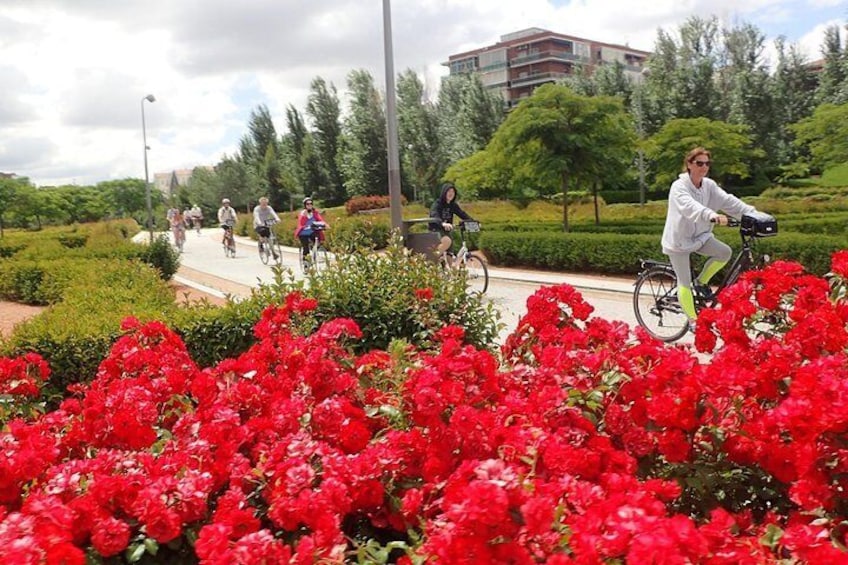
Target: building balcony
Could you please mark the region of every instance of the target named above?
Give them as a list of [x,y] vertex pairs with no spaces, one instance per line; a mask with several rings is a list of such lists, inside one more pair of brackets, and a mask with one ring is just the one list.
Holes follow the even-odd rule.
[[510,86],[513,88],[556,81],[567,76],[567,73],[559,72],[546,72],[542,73],[537,73],[515,78],[510,80]]
[[589,63],[588,57],[584,57],[579,55],[562,51],[545,51],[524,55],[510,59],[510,67],[516,67],[548,60],[561,61],[580,63]]

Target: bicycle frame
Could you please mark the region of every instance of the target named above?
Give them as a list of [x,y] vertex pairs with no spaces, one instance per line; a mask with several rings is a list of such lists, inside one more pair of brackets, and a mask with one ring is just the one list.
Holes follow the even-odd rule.
[[[641,270],[635,282],[633,301],[638,322],[655,337],[664,341],[675,341],[685,335],[687,326],[683,323],[687,319],[678,300],[677,278],[670,263],[643,259]],[[739,229],[743,246],[732,260],[715,292],[710,291],[706,294],[693,284],[693,296],[696,313],[706,307],[715,307],[718,294],[725,288],[735,283],[742,273],[758,266],[754,254],[756,236]],[[732,221],[727,224],[732,227],[738,227],[740,222]],[[691,277],[695,280],[694,268]],[[769,260],[768,256],[763,256],[765,261]]]
[[302,272],[305,272],[310,269],[318,271],[325,269],[329,266],[329,260],[326,249],[324,247],[319,232],[327,229],[325,224],[313,226],[314,232],[309,243],[308,254],[304,256],[302,248],[299,252]]
[[[754,255],[753,253],[755,246],[755,237],[741,234],[742,246],[740,250],[734,257],[726,272],[713,295],[718,295],[720,291],[736,282],[741,274],[752,269],[755,265]],[[656,267],[664,267],[674,272],[670,263],[650,260],[646,260],[642,262],[643,270],[640,275],[649,268]],[[694,268],[692,274],[693,281],[695,279]],[[729,225],[734,228],[738,223]],[[767,262],[768,257],[764,256]],[[673,290],[676,292],[676,286]],[[696,307],[698,306],[696,299]]]
[[[489,279],[488,270],[485,263],[480,257],[471,254],[466,243],[465,232],[468,229],[465,222],[462,222],[459,227],[461,246],[457,253],[454,255],[449,252],[442,253],[440,260],[444,268],[464,271],[470,292],[475,292],[482,294],[487,291]],[[476,222],[467,222],[469,225],[473,225],[475,229],[467,231],[478,231],[480,225]]]
[[235,257],[236,252],[236,248],[234,236],[234,225],[229,223],[224,224],[229,228],[224,230],[223,241],[223,245],[226,256],[231,257]]
[[282,250],[280,247],[279,242],[273,227],[276,222],[270,220],[263,223],[268,230],[269,236],[258,235],[258,247],[261,261],[267,265],[272,255],[274,258],[274,262],[279,265],[282,264]]

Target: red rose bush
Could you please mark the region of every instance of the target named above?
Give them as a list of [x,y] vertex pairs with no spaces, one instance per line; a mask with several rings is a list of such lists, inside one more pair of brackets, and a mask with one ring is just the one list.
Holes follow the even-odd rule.
[[[126,319],[121,336],[89,385],[75,385],[57,410],[9,419],[0,436],[0,562],[20,564],[108,562],[291,563],[502,563],[517,564],[674,563],[735,564],[848,562],[845,548],[848,476],[848,303],[843,292],[848,254],[836,253],[830,280],[807,275],[799,265],[778,262],[723,291],[718,308],[701,313],[696,348],[665,345],[624,324],[591,317],[592,308],[571,286],[544,287],[528,300],[528,310],[497,356],[466,344],[462,327],[443,327],[432,350],[373,351],[356,357],[348,346],[362,335],[352,319],[331,320],[306,337],[293,331],[293,319],[315,310],[315,301],[296,293],[267,308],[255,329],[257,343],[244,354],[211,367],[197,367],[179,337],[162,324]],[[0,398],[22,402],[35,395],[49,372],[43,358],[0,359]],[[426,303],[433,295],[422,287],[409,300]]]

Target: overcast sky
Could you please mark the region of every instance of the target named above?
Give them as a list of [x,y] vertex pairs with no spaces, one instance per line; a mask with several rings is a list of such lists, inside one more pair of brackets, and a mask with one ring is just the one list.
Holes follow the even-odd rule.
[[[382,0],[0,0],[0,171],[25,176],[38,185],[83,184],[144,175],[140,100],[150,92],[156,96],[155,104],[144,101],[151,181],[154,173],[218,162],[224,154],[234,155],[251,111],[263,103],[269,107],[279,133],[284,132],[284,108],[290,103],[303,112],[311,79],[320,75],[344,94],[346,74],[357,67],[369,70],[380,88],[385,87]],[[848,22],[848,0],[393,0],[392,9],[395,73],[411,68],[420,73],[434,96],[448,55],[495,43],[501,35],[534,26],[566,34],[652,51],[658,27],[672,33],[691,15],[716,16],[728,23],[753,22],[770,40],[780,35],[803,46],[810,59],[817,59],[825,26]]]

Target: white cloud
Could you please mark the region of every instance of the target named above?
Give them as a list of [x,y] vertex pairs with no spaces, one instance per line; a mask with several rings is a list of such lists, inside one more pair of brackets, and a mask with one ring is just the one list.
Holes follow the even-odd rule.
[[[285,109],[290,103],[303,113],[311,79],[320,75],[344,94],[346,74],[359,67],[369,70],[380,88],[384,85],[382,3],[375,0],[324,0],[315,3],[298,0],[126,0],[4,0],[0,6],[0,144],[0,170],[30,177],[36,184],[91,183],[112,178],[143,175],[140,104],[143,96],[153,92],[157,102],[145,104],[151,172],[216,163],[223,154],[233,154],[246,130],[248,115],[259,103],[268,105],[279,131],[285,128]],[[504,34],[533,26],[650,51],[659,27],[673,32],[687,17],[718,15],[723,22],[751,21],[765,27],[781,21],[778,32],[817,48],[825,23],[788,33],[798,9],[838,5],[830,0],[747,0],[657,0],[639,3],[626,0],[393,0],[392,15],[395,72],[411,68],[423,76],[429,91],[435,95],[448,55],[495,42]]]

